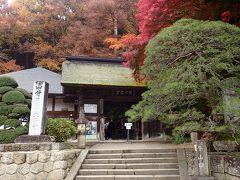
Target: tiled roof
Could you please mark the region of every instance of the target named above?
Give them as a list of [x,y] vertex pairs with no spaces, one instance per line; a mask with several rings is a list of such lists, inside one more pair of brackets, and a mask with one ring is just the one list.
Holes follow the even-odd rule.
[[146,85],[138,83],[133,79],[132,72],[129,68],[124,67],[121,62],[115,61],[117,62],[111,61],[99,61],[93,60],[91,63],[91,60],[79,60],[77,61],[65,61],[62,66],[62,78],[61,82],[63,86],[66,85],[86,85],[109,86],[120,86],[141,87]]
[[33,82],[36,81],[45,81],[49,83],[49,93],[52,94],[61,94],[63,93],[63,89],[60,83],[61,75],[41,67],[37,67],[35,68],[27,69],[15,72],[8,73],[0,75],[1,76],[6,76],[14,78],[17,82],[20,88],[22,88],[30,92],[32,92],[33,86]]

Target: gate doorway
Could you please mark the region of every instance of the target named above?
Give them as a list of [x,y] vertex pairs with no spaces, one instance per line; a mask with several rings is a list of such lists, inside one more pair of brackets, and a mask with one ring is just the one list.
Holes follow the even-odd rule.
[[[106,102],[105,100],[104,105],[104,113],[106,117],[106,122],[109,122],[108,127],[106,131],[107,135],[106,139],[121,140],[125,140],[127,137],[127,131],[125,126],[123,125],[128,122],[126,116],[125,117],[125,112],[131,108],[132,104],[133,103],[121,102]],[[141,127],[137,128],[135,127],[140,126],[141,126],[141,123],[136,122],[138,123],[133,123],[132,129],[130,131],[130,139],[140,139],[137,137],[141,137],[141,135],[139,135],[139,131],[141,131]]]

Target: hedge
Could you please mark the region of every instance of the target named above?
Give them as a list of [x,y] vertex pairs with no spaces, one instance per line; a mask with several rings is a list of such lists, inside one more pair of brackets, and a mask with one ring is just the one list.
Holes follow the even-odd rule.
[[25,97],[26,98],[31,99],[32,97],[31,93],[30,93],[24,89],[20,88],[16,88],[15,90],[21,92]]
[[19,87],[18,86],[18,84],[13,78],[5,76],[6,77],[0,77],[0,87],[9,86],[13,88]]
[[0,116],[0,126],[4,125],[5,121],[7,120],[7,116],[1,115]]
[[7,119],[7,121],[6,119],[4,123],[5,127],[6,128],[16,128],[20,126],[21,126],[21,122],[17,119]]
[[23,94],[21,92],[14,90],[12,91],[10,91],[4,94],[2,98],[2,101],[8,104],[20,103],[24,103],[25,102],[25,98]]
[[13,90],[15,89],[9,86],[2,86],[4,87],[0,87],[0,94],[3,94],[9,91]]
[[13,143],[17,136],[18,137],[19,135],[26,134],[28,132],[28,128],[24,126],[25,127],[20,126],[20,127],[15,128],[17,129],[8,130],[0,131],[0,144]]
[[28,106],[23,104],[24,105],[18,105],[13,108],[12,113],[18,114],[25,115],[30,113],[30,108],[29,110]]
[[4,106],[0,106],[0,115],[7,115],[11,113],[14,107],[14,105],[2,105]]

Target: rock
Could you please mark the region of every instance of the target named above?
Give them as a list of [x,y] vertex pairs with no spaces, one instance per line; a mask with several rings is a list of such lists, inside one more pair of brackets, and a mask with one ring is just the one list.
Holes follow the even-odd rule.
[[53,162],[51,161],[44,163],[44,168],[42,169],[46,172],[49,172],[53,170]]
[[0,144],[0,152],[4,152],[4,145],[2,144]]
[[32,153],[27,153],[26,156],[26,161],[27,163],[32,164],[36,162],[37,162],[38,158],[38,156],[37,152],[30,152]]
[[30,144],[29,146],[29,150],[32,151],[40,150],[39,149],[39,144]]
[[15,174],[10,176],[10,180],[24,180],[23,176],[18,174]]
[[44,163],[37,162],[37,163],[32,164],[30,167],[30,172],[35,173],[33,174],[37,174],[41,172],[42,170],[43,172]]
[[41,162],[45,162],[49,161],[51,156],[51,152],[42,152],[38,154],[38,161]]
[[70,149],[70,144],[68,143],[52,143],[52,150],[59,150]]
[[13,155],[14,161],[16,164],[20,164],[25,163],[26,158],[26,154],[22,153],[14,153]]
[[9,164],[13,163],[14,159],[13,158],[13,153],[3,153],[1,158],[1,162],[5,164]]
[[12,144],[5,144],[4,152],[5,150],[5,152],[9,152],[13,151],[12,146]]
[[55,161],[53,165],[53,169],[66,169],[68,165],[66,161]]
[[49,151],[51,150],[51,143],[40,143],[39,146],[39,150],[42,151],[46,151],[44,150]]
[[30,169],[30,165],[26,163],[22,164],[21,163],[18,167],[17,172],[18,170],[19,174],[26,175],[28,172],[29,174]]
[[5,174],[6,170],[6,166],[1,164],[0,167],[0,176],[4,174]]
[[12,151],[20,151],[21,149],[21,145],[19,144],[13,144],[12,147]]
[[66,175],[66,171],[61,169],[56,169],[58,170],[54,170],[48,174],[48,180],[60,180],[64,179],[64,178]]
[[35,180],[46,180],[48,175],[48,173],[44,172],[40,172],[39,175],[38,173],[34,179]]
[[27,173],[29,174],[24,175],[24,180],[34,180],[35,176],[35,175],[31,173]]
[[238,150],[239,148],[240,150],[240,145],[236,144],[236,142],[232,141],[214,141],[213,144],[214,149],[217,151],[222,151],[233,152]]
[[72,167],[73,163],[73,161],[74,160],[71,159],[67,160],[67,166],[68,168]]
[[25,143],[27,144],[21,144],[21,151],[29,151],[30,149],[30,148],[29,144]]
[[6,174],[11,174],[11,175],[17,172],[17,169],[18,165],[16,164],[11,164],[7,166],[6,169]]
[[51,158],[52,161],[64,160],[64,157],[62,152],[58,151],[52,151]]

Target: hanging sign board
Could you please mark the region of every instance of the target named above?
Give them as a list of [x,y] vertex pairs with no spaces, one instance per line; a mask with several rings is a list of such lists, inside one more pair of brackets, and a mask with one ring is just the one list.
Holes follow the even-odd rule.
[[132,123],[126,123],[123,125],[127,128],[125,129],[131,129],[132,125]]

